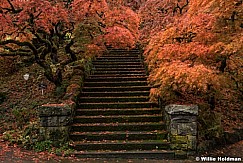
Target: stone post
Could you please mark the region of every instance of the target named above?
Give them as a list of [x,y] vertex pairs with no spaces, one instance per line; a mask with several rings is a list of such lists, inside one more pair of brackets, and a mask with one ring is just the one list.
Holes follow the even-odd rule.
[[49,140],[53,141],[53,143],[57,145],[61,143],[63,143],[67,141],[69,136],[70,123],[72,122],[72,117],[74,106],[74,104],[69,105],[65,104],[47,104],[40,106],[38,109],[39,113],[40,127],[40,136],[45,140]]
[[186,151],[188,156],[189,155],[195,153],[197,148],[197,122],[198,110],[198,106],[194,105],[167,105],[164,110],[165,116],[165,121],[168,133],[168,140],[170,141],[172,150]]

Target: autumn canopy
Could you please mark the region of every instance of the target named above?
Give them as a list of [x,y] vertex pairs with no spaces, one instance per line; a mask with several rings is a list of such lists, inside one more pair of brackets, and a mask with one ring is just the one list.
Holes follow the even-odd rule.
[[[0,54],[2,57],[11,56],[21,56],[34,57],[36,63],[45,69],[45,76],[57,86],[62,85],[63,72],[69,64],[83,58],[97,55],[105,51],[106,47],[123,48],[133,48],[138,43],[144,50],[144,54],[150,75],[149,78],[150,84],[155,87],[152,92],[153,97],[160,96],[169,102],[181,99],[185,99],[189,102],[195,102],[195,99],[204,101],[211,96],[221,98],[226,96],[231,98],[235,96],[242,97],[243,63],[243,4],[242,0],[146,0],[117,1],[109,0],[81,0],[65,1],[57,0],[53,1],[45,0],[1,0],[0,5]],[[65,49],[65,55],[60,55],[61,49]],[[67,36],[72,36],[68,40]]]
[[[106,46],[112,46],[116,48],[132,48],[138,40],[138,30],[139,20],[138,15],[129,8],[122,5],[122,2],[116,1],[117,2],[101,0],[77,0],[65,2],[60,0],[55,1],[43,0],[2,0],[0,3],[0,20],[1,24],[0,31],[0,56],[4,57],[9,56],[21,56],[34,57],[35,62],[41,66],[45,71],[45,76],[59,88],[63,83],[63,74],[65,67],[69,66],[69,64],[87,56],[91,57],[97,55],[98,51],[100,55],[106,48]],[[66,55],[60,55],[60,50],[64,48]],[[71,36],[70,40],[65,40],[66,38]]]
[[139,9],[139,15],[141,19],[141,31],[140,39],[145,48],[145,57],[150,73],[150,83],[158,87],[153,90],[154,95],[160,95],[169,101],[173,101],[187,97],[185,98],[191,103],[196,101],[205,100],[211,96],[216,96],[226,98],[235,96],[242,97],[243,63],[243,2],[240,0],[234,0],[230,1],[224,0],[210,0],[206,1],[194,0],[164,0],[163,3],[159,0],[149,0]]

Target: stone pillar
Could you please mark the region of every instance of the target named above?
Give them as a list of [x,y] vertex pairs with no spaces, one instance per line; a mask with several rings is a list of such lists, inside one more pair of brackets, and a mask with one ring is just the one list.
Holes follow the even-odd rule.
[[168,136],[168,140],[170,141],[171,145],[171,149],[175,150],[179,150],[186,151],[188,155],[195,153],[197,146],[197,122],[198,110],[198,106],[194,105],[167,105],[164,110],[165,116],[164,115],[166,126],[167,126]]
[[63,143],[67,141],[69,136],[70,123],[72,122],[72,117],[74,105],[60,104],[46,104],[44,105],[43,105],[38,108],[40,124],[40,136],[45,140],[49,140],[53,141],[53,143],[59,145],[57,144]]

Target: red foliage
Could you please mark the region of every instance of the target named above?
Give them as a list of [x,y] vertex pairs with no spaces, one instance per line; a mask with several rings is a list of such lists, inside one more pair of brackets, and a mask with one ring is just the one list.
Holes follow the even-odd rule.
[[[33,1],[35,0],[29,0],[24,2],[17,0],[12,1],[9,4],[7,0],[2,0],[1,7],[2,13],[0,13],[0,19],[2,26],[2,30],[0,30],[0,39],[6,39],[6,37],[14,38],[22,40],[29,40],[33,37],[30,31],[35,30],[35,31],[39,30],[43,30],[48,33],[54,29],[55,25],[59,22],[63,22],[67,26],[69,25],[68,10],[65,8],[63,3],[61,2],[56,3],[45,0]],[[10,4],[14,7],[11,11],[7,11],[11,8]]]
[[[0,22],[2,25],[0,28],[0,56],[14,56],[18,55],[23,56],[34,56],[37,63],[45,69],[45,76],[56,85],[60,86],[62,82],[62,73],[66,65],[80,58],[75,56],[79,52],[83,52],[82,58],[85,55],[96,55],[104,50],[105,50],[105,45],[110,45],[116,48],[133,47],[137,41],[138,35],[139,18],[132,10],[127,7],[124,7],[122,1],[90,0],[75,0],[69,5],[60,0],[53,1],[45,0],[28,0],[24,1],[14,0],[2,0],[0,10]],[[67,32],[73,33],[74,29],[80,34],[76,35],[73,35],[70,44],[62,40]],[[58,55],[61,41],[64,44],[66,52],[71,55],[61,58]],[[80,41],[77,49],[83,48],[77,52],[72,51],[70,47],[74,45],[78,40]]]
[[123,1],[114,1],[104,0],[100,1],[87,1],[83,2],[79,1],[74,1],[73,5],[75,13],[75,20],[79,20],[86,19],[93,20],[97,22],[96,26],[98,26],[102,32],[98,36],[97,38],[94,38],[92,44],[100,45],[104,43],[115,48],[128,48],[134,46],[138,39],[138,35],[139,19],[137,14],[127,7],[123,6]]

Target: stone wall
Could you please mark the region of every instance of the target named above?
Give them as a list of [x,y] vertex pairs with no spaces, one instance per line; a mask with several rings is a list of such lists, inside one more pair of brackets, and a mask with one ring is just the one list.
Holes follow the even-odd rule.
[[92,65],[91,61],[88,60],[84,62],[80,62],[80,65],[76,66],[76,69],[74,69],[73,75],[69,82],[69,86],[67,87],[66,92],[63,98],[61,103],[57,104],[45,104],[41,106],[38,107],[39,118],[40,126],[40,136],[42,140],[50,140],[55,144],[53,145],[58,145],[65,142],[69,139],[70,127],[71,123],[72,125],[73,118],[75,114],[77,98],[80,92],[83,85],[83,81],[87,75],[91,72]]
[[74,102],[73,104],[47,104],[43,105],[38,108],[40,121],[40,136],[45,140],[50,140],[54,142],[55,144],[59,144],[67,141],[70,127],[69,127],[72,122],[72,115],[74,111],[75,107],[75,106]]
[[164,110],[164,119],[167,127],[168,135],[168,140],[170,141],[172,150],[179,150],[186,151],[188,155],[196,153],[197,147],[197,122],[198,110],[198,106],[194,105],[167,105]]

